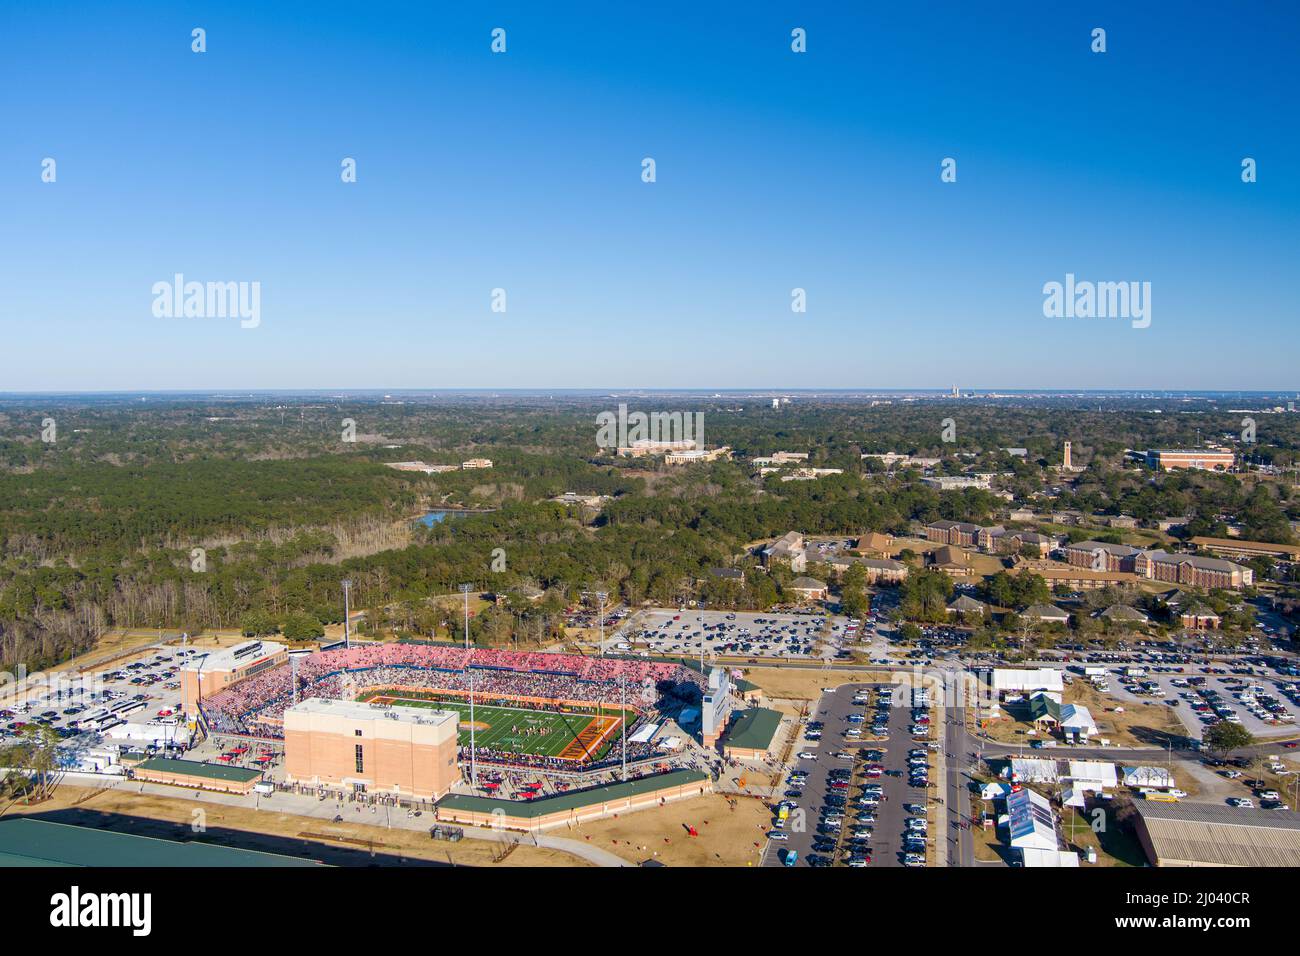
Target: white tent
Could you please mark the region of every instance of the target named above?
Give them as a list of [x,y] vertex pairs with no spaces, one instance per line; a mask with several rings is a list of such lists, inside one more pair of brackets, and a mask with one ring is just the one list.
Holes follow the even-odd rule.
[[1102,792],[1107,789],[1114,789],[1119,781],[1115,765],[1109,762],[1103,761],[1071,760],[1069,764],[1069,778],[1076,790],[1085,791]]
[[1164,768],[1145,766],[1131,766],[1122,768],[1124,786],[1132,787],[1143,787],[1167,789],[1175,786],[1174,780],[1170,771]]
[[1079,855],[1072,851],[1065,851],[1030,848],[1026,847],[1020,849],[1024,867],[1049,867],[1060,868],[1079,867]]
[[1059,771],[1057,762],[1053,760],[1026,758],[1012,758],[1011,763],[1011,770],[1012,778],[1018,782],[1041,783],[1056,783],[1059,779]]
[[993,691],[999,695],[1006,692],[1026,692],[1040,690],[1062,692],[1064,688],[1063,673],[1060,669],[1046,667],[1042,668],[1024,669],[994,668],[991,681]]

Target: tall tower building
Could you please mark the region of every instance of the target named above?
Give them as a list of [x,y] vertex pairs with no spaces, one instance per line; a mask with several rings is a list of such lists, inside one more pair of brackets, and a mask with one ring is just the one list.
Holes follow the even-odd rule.
[[1072,470],[1071,442],[1067,440],[1064,442],[1063,451],[1063,470]]

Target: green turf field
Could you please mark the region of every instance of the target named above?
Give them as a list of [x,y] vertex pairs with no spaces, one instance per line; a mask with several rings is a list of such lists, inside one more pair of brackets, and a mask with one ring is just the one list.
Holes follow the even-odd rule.
[[[595,715],[520,709],[476,704],[474,711],[476,727],[474,735],[475,745],[500,751],[543,756],[559,756],[574,740],[577,734],[589,725]],[[459,743],[466,746],[470,743],[469,704],[458,701],[413,699],[399,694],[388,694],[382,691],[363,696],[366,700],[391,697],[403,705],[455,711],[460,714]],[[599,759],[620,734],[616,728],[588,759]],[[617,711],[606,711],[605,717],[617,716]],[[629,712],[625,716],[630,719],[634,713]]]

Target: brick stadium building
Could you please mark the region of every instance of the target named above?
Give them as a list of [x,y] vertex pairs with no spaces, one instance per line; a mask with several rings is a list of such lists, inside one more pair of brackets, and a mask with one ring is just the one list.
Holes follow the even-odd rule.
[[197,715],[199,700],[215,695],[234,683],[288,662],[288,650],[283,644],[265,641],[249,641],[224,649],[193,657],[182,666],[180,676],[183,712],[188,716]]
[[1147,450],[1146,455],[1147,466],[1158,471],[1185,469],[1224,471],[1230,470],[1235,461],[1234,452],[1223,450],[1195,449],[1193,450]]
[[313,698],[288,708],[284,714],[285,766],[288,782],[423,799],[440,799],[461,779],[457,759],[458,714],[414,706],[369,704],[346,700]]

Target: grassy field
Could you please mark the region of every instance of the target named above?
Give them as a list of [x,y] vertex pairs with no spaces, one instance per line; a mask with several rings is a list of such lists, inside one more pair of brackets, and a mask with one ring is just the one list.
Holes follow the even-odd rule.
[[[506,752],[551,757],[560,757],[586,733],[580,745],[589,760],[599,759],[619,737],[621,720],[634,718],[634,713],[621,714],[617,711],[609,711],[600,716],[594,714],[476,705],[474,709],[474,741],[477,747]],[[460,716],[459,742],[467,747],[470,742],[470,708],[468,703],[457,700],[418,699],[399,694],[375,693],[364,695],[363,700],[456,711]]]

